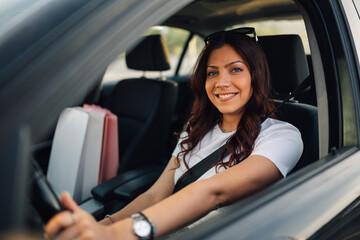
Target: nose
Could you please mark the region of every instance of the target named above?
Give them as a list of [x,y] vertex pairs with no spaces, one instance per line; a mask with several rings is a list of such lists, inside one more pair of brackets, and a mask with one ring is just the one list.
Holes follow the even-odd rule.
[[219,76],[216,80],[215,87],[220,88],[225,88],[230,87],[231,83],[229,77],[225,74],[219,74]]

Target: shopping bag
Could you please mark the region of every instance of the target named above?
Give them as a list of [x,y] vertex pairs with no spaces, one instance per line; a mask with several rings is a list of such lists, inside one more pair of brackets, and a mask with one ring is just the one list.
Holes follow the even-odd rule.
[[118,171],[119,163],[118,135],[118,120],[117,116],[107,109],[102,108],[96,105],[89,105],[85,104],[84,109],[88,111],[97,111],[105,113],[104,126],[101,157],[100,162],[99,178],[98,181],[99,184],[108,180],[116,176]]
[[54,188],[55,191],[59,194],[64,191],[68,191],[75,201],[80,202],[91,196],[91,189],[97,185],[99,177],[102,148],[105,113],[97,111],[88,111],[79,107],[73,108],[66,108],[60,115],[56,128],[51,151],[47,174],[47,178]]

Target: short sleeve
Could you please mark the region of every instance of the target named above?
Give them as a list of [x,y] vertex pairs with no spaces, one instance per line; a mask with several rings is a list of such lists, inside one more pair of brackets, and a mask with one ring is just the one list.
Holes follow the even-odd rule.
[[301,156],[303,149],[303,144],[302,140],[301,135],[298,129],[292,125],[288,123],[277,121],[277,123],[270,126],[261,132],[255,142],[254,149],[251,155],[260,155],[265,157],[271,160],[277,167],[281,173],[284,177],[294,168]]
[[187,138],[188,134],[186,131],[183,131],[180,135],[179,139],[175,148],[172,154],[172,156],[177,157],[179,152],[181,151],[181,147],[180,143],[186,138]]

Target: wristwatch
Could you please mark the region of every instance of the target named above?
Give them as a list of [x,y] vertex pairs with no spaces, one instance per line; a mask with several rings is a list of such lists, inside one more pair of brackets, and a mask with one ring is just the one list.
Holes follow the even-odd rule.
[[134,234],[141,240],[152,240],[156,232],[156,228],[151,222],[143,213],[139,212],[139,213],[132,214],[131,216],[133,219],[134,220],[133,227]]

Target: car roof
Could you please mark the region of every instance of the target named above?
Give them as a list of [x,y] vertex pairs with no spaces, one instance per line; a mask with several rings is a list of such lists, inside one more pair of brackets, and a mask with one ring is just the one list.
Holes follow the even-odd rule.
[[199,34],[203,36],[215,31],[224,29],[237,24],[244,24],[248,22],[265,20],[270,19],[300,19],[301,15],[298,7],[293,0],[204,0],[193,2],[172,16],[163,23],[165,25],[182,28]]

